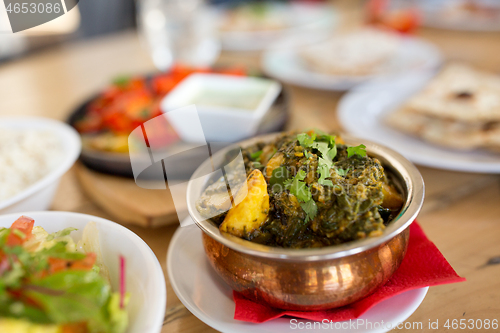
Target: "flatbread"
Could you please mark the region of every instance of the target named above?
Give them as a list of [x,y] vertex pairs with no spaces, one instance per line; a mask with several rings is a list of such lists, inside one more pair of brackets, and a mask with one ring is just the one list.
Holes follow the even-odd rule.
[[467,66],[459,64],[453,64],[448,66],[431,81],[428,86],[408,101],[404,106],[420,114],[449,119],[461,122],[472,123],[480,123],[500,121],[500,76],[475,70]]
[[500,152],[500,122],[494,123],[473,123],[461,122],[454,120],[426,115],[415,111],[409,108],[404,108],[390,115],[386,120],[389,125],[402,131],[411,134],[429,142],[439,145],[461,150],[470,150],[482,148]]
[[336,36],[326,41],[312,45],[299,53],[300,56],[310,70],[324,74],[350,76],[371,75],[380,72],[384,64],[388,61],[396,54],[400,41],[400,37],[393,33],[374,29],[367,28]]

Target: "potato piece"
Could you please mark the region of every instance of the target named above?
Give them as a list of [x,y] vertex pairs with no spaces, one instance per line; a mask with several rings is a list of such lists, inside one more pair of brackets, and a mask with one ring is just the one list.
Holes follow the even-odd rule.
[[[239,237],[242,237],[248,233],[257,229],[266,221],[269,210],[269,196],[267,192],[267,184],[261,171],[257,169],[254,169],[247,179],[247,196],[238,204],[229,210],[223,222],[219,228],[221,232],[227,232]],[[236,198],[240,192],[244,190],[244,188],[237,193]]]
[[393,186],[387,184],[383,184],[382,190],[384,197],[382,205],[382,207],[392,209],[400,209],[404,202],[402,197],[398,192]]
[[265,169],[266,178],[268,181],[271,177],[274,170],[282,165],[284,161],[284,157],[283,153],[279,152],[274,155],[269,161]]

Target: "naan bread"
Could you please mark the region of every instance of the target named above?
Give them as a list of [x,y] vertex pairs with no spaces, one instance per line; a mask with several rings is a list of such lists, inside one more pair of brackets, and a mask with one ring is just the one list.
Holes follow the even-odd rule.
[[448,66],[431,81],[429,85],[407,102],[405,106],[411,109],[415,112],[440,118],[447,118],[461,122],[474,123],[483,122],[500,121],[500,76],[478,71],[464,65],[456,64]]
[[500,152],[500,76],[478,71],[464,65],[456,64],[450,64],[435,77],[424,89],[414,96],[399,110],[387,117],[387,123],[393,127],[421,138],[432,143],[457,149],[466,150],[484,148]]
[[391,114],[387,119],[387,123],[393,127],[418,137],[432,143],[456,149],[465,150],[470,150],[480,148],[484,148],[500,152],[500,122],[496,123],[485,123],[487,124],[461,122],[449,119],[425,115],[410,109],[406,108]]
[[381,71],[384,63],[388,61],[396,54],[400,39],[396,34],[379,30],[366,28],[364,29],[334,37],[324,42],[313,45],[300,52],[300,56],[305,62],[307,67],[316,72],[333,75],[370,75]]

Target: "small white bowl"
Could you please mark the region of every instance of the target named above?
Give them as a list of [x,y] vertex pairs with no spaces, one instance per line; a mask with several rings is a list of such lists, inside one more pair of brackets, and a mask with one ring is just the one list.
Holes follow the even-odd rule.
[[84,227],[90,222],[95,222],[98,230],[102,256],[105,264],[109,270],[113,291],[119,290],[119,255],[126,257],[126,288],[130,295],[130,302],[128,306],[129,320],[129,326],[126,333],[159,333],[162,327],[166,308],[166,293],[165,280],[162,269],[155,255],[145,242],[130,230],[118,224],[105,219],[89,215],[65,212],[24,212],[0,216],[0,227],[9,227],[19,216],[23,215],[33,218],[36,226],[42,226],[49,234],[71,226],[78,229],[70,234],[77,241],[81,238]]
[[52,132],[59,137],[63,148],[63,158],[59,165],[43,178],[37,181],[16,195],[0,202],[0,214],[14,213],[29,210],[47,210],[51,204],[61,177],[68,171],[75,162],[79,156],[81,151],[81,140],[79,134],[70,126],[62,122],[46,118],[30,117],[2,117],[0,120],[0,132],[2,129],[17,130],[44,130]]
[[280,93],[282,88],[281,84],[272,80],[260,78],[218,74],[196,73],[190,75],[177,85],[163,100],[161,104],[162,111],[166,113],[166,117],[184,141],[189,142],[198,142],[199,133],[192,133],[194,120],[191,113],[171,112],[190,105],[195,105],[199,116],[205,137],[209,141],[217,141],[232,142],[253,136],[257,131],[260,123]]

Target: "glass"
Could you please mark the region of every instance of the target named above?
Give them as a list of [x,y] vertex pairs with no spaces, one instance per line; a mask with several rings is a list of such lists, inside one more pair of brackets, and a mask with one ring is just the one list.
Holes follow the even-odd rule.
[[220,43],[217,37],[216,27],[212,12],[203,0],[137,0],[139,30],[151,54],[154,64],[162,71],[168,70],[175,62],[196,67],[200,66],[204,67],[212,65],[218,57],[220,50]]

